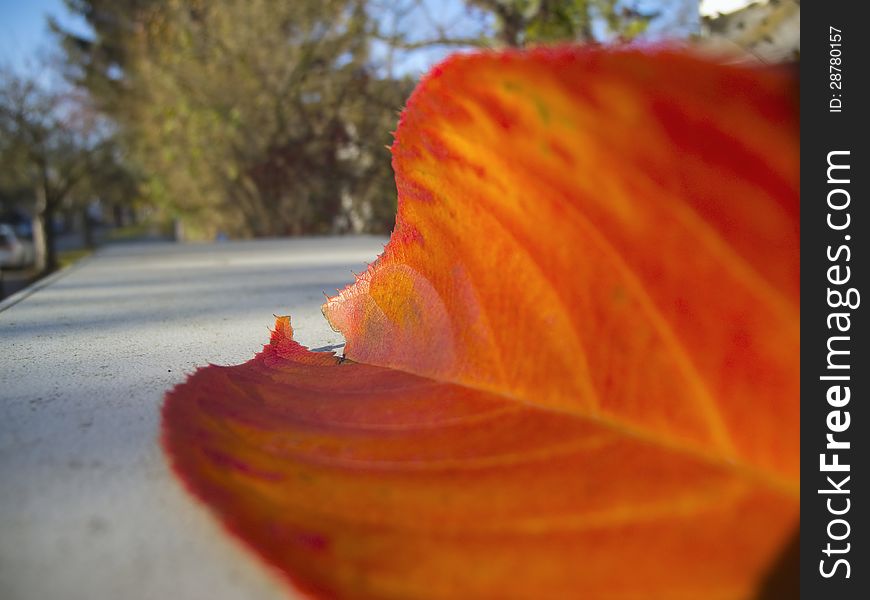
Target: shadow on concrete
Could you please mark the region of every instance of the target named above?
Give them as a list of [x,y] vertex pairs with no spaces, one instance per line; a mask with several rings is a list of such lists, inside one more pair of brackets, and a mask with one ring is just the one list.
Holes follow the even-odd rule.
[[[37,338],[43,335],[57,336],[65,334],[64,329],[74,330],[78,333],[116,333],[120,329],[132,332],[141,327],[148,327],[156,323],[166,326],[193,320],[229,319],[242,313],[250,314],[255,303],[250,301],[252,296],[268,297],[280,292],[311,300],[323,298],[323,289],[342,284],[335,280],[316,283],[289,284],[278,281],[267,285],[257,284],[255,292],[243,293],[245,301],[241,303],[214,301],[234,292],[225,285],[210,286],[199,283],[185,290],[183,294],[207,295],[212,297],[212,301],[189,307],[173,306],[171,310],[162,310],[160,300],[179,296],[179,289],[161,289],[146,284],[137,292],[128,292],[129,283],[124,283],[97,285],[90,289],[102,290],[98,302],[122,303],[130,306],[121,311],[109,310],[101,315],[77,318],[74,311],[69,311],[70,303],[77,301],[69,295],[56,293],[67,288],[56,284],[53,288],[55,295],[37,294],[28,299],[28,309],[35,310],[50,316],[54,307],[63,305],[66,309],[64,317],[56,319],[48,318],[40,320],[10,318],[11,322],[4,327],[3,336],[5,341],[12,341],[17,338]],[[272,315],[272,307],[263,306],[264,315]],[[87,303],[95,302],[94,297],[82,300]],[[93,315],[93,306],[89,306],[87,312]]]

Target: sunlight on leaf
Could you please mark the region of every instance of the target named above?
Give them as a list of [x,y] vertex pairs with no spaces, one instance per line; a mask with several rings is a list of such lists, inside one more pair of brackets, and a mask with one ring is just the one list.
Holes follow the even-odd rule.
[[294,343],[288,318],[279,319],[270,345],[245,366],[203,368],[169,394],[164,410],[164,444],[182,481],[218,514],[227,527],[302,589],[324,597],[739,598],[750,597],[798,525],[799,240],[797,94],[787,72],[721,66],[673,51],[604,51],[563,49],[453,57],[426,77],[407,104],[392,148],[400,203],[396,227],[384,254],[353,284],[324,305],[325,316],[346,338],[348,363]]

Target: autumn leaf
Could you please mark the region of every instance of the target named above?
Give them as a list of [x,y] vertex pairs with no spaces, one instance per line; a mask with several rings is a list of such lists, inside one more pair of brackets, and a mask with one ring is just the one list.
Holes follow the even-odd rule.
[[294,343],[289,319],[279,319],[270,345],[245,366],[203,368],[169,394],[164,410],[164,443],[179,477],[245,542],[301,589],[322,597],[381,598],[749,598],[797,525],[799,480],[799,273],[797,96],[787,72],[724,66],[674,51],[560,49],[456,56],[428,75],[408,102],[392,147],[400,202],[396,228],[384,253],[356,282],[325,304],[323,313],[346,338],[348,362]]

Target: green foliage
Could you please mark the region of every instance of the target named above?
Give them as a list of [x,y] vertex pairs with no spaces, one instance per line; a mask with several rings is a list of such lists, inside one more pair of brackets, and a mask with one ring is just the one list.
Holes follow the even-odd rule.
[[112,3],[75,1],[69,5],[90,19],[97,33],[94,41],[81,43],[67,34],[63,46],[86,49],[85,54],[68,53],[71,76],[92,92],[123,130],[129,154],[145,177],[142,192],[185,222],[189,231],[208,237],[219,231],[236,236],[324,233],[349,228],[387,232],[395,212],[395,193],[386,149],[396,117],[411,86],[408,82],[377,79],[372,75],[368,59],[368,17],[363,3],[355,0],[312,0],[284,3],[260,0],[129,2]]
[[570,41],[585,42],[601,42],[600,35],[613,36],[621,40],[629,40],[644,32],[648,24],[657,14],[645,13],[623,0],[466,0],[469,5],[492,14],[495,18],[497,41],[502,45],[517,47]]
[[31,199],[36,224],[35,237],[37,269],[47,272],[57,268],[57,257],[54,246],[52,220],[55,213],[87,176],[90,156],[96,142],[94,122],[70,96],[48,90],[35,79],[4,69],[0,74],[0,196],[15,200],[24,197]]
[[[373,0],[295,0],[289,3],[258,0],[65,0],[70,11],[84,18],[94,31],[91,37],[76,36],[51,23],[65,52],[67,77],[91,96],[94,104],[114,122],[126,176],[108,174],[100,184],[127,190],[135,184],[137,193],[184,223],[186,233],[211,238],[219,232],[238,237],[349,231],[388,232],[395,216],[395,188],[387,149],[398,114],[414,83],[379,74],[369,50],[375,37],[396,48],[408,43],[403,31],[386,39],[378,32],[385,10],[430,12],[424,0],[406,0],[375,10]],[[485,14],[501,43],[514,46],[570,40],[592,41],[592,18],[605,23],[614,34],[629,36],[644,27],[644,17],[627,15],[619,0],[467,0]],[[431,43],[443,45],[489,45],[491,36],[452,39],[446,26]],[[421,47],[430,42],[417,40],[410,46]]]

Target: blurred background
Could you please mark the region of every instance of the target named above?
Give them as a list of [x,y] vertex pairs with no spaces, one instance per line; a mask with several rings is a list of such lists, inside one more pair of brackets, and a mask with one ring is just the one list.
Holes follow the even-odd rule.
[[400,111],[422,73],[451,52],[565,42],[615,44],[674,39],[730,47],[763,62],[795,60],[799,57],[799,2],[795,0],[485,0],[35,0],[0,2],[0,298],[84,255],[99,244],[134,239],[190,241],[282,236],[389,233],[395,218],[396,195],[388,150]]

